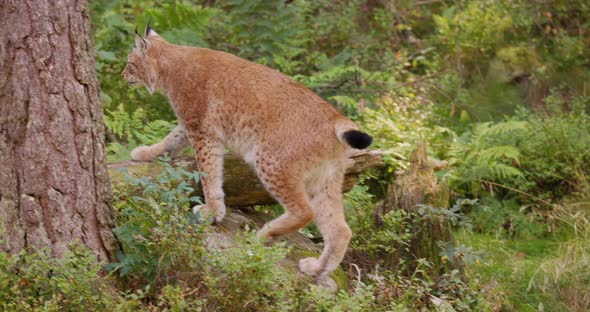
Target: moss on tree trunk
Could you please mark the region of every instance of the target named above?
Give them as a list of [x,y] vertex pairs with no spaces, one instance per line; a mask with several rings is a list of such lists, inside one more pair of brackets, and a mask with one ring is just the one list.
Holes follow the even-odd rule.
[[[446,164],[436,164],[427,158],[426,144],[418,141],[417,148],[411,153],[409,170],[397,172],[395,181],[389,185],[385,200],[376,206],[374,217],[376,223],[380,223],[380,216],[390,210],[401,209],[407,211],[412,217],[419,214],[420,204],[437,208],[448,208],[449,192],[447,185],[443,182],[438,184],[435,174],[435,168]],[[447,242],[453,239],[451,225],[438,219],[421,218],[420,222],[409,220],[418,228],[407,247],[408,257],[413,260],[426,259],[432,264],[433,270],[439,271],[448,265],[439,256],[440,249],[438,245],[439,241]],[[397,246],[398,251],[394,256],[394,262],[398,262],[403,252],[402,246]],[[407,269],[411,271],[416,267],[412,265]]]

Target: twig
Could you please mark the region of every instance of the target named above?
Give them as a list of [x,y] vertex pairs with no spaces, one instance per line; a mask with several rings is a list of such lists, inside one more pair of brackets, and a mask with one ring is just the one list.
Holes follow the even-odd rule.
[[442,0],[425,0],[423,1],[416,1],[414,4],[415,7],[424,5],[428,5],[436,3],[442,2]]
[[423,76],[415,80],[403,83],[397,86],[396,87],[396,88],[400,88],[405,86],[414,84],[437,76],[443,73],[444,71],[443,72],[439,72]]
[[357,290],[360,287],[361,283],[361,272],[360,268],[355,264],[353,263],[349,264],[354,267],[356,269],[357,273]]
[[364,90],[360,89],[358,90],[341,90],[341,92],[346,93],[386,93],[391,91],[393,89],[368,89]]
[[526,196],[530,197],[547,205],[551,207],[554,207],[555,205],[545,200],[525,192],[504,185],[489,181],[480,179],[478,179],[478,181],[500,187],[517,192]]
[[[415,80],[399,84],[392,84],[390,88],[382,89],[366,89],[344,90],[340,90],[341,92],[348,93],[384,93],[401,88],[407,86],[412,85],[437,76],[441,74],[442,72],[432,74],[423,76]],[[337,90],[344,84],[341,84],[337,86],[326,86],[325,89]],[[370,83],[377,84],[377,82],[367,82]]]

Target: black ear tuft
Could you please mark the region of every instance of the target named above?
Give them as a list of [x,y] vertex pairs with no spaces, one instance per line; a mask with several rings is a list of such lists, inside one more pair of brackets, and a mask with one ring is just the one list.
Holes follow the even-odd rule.
[[138,32],[136,26],[135,31],[135,47],[138,48],[143,49],[147,47],[147,43],[144,38],[141,37]]
[[150,26],[152,19],[152,18],[151,16],[148,20],[147,25],[145,31],[145,35],[143,36],[147,38],[150,32],[151,32],[151,28]]
[[356,130],[352,130],[345,132],[343,135],[344,140],[352,147],[356,149],[362,149],[367,148],[370,144],[371,146],[372,140],[373,140],[371,136],[363,132]]

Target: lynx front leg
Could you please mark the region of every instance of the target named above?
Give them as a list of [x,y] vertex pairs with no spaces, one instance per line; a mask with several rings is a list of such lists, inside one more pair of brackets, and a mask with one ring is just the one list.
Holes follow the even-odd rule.
[[205,204],[193,207],[193,212],[203,220],[211,220],[211,223],[221,222],[225,216],[226,212],[224,201],[224,193],[222,188],[223,180],[223,146],[221,143],[205,138],[194,139],[193,145],[199,171],[205,174],[201,178],[202,187],[205,200]]
[[134,149],[131,153],[131,157],[133,160],[144,161],[152,161],[166,153],[173,157],[177,156],[182,150],[190,145],[184,126],[179,125],[160,142],[149,146],[140,146]]

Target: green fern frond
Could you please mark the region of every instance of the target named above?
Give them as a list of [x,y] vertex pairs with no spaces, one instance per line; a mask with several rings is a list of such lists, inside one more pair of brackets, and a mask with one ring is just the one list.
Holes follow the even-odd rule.
[[523,121],[505,121],[507,122],[502,122],[492,125],[488,123],[481,124],[478,128],[479,128],[478,135],[481,136],[487,136],[492,137],[497,136],[501,136],[511,132],[518,131],[522,131],[526,130],[527,123]]
[[464,171],[462,178],[465,182],[471,180],[476,181],[485,180],[489,180],[506,179],[511,178],[524,177],[521,171],[515,168],[508,165],[496,162],[492,162],[487,166],[473,166],[468,169]]
[[471,132],[466,134],[454,143],[449,152],[450,157],[449,164],[452,169],[448,174],[449,182],[459,189],[463,188],[472,193],[477,193],[481,188],[481,181],[486,180],[490,181],[509,180],[524,178],[524,174],[516,167],[520,165],[521,152],[517,146],[512,144],[513,138],[512,134],[518,131],[526,131],[528,123],[517,121],[507,121],[495,124],[489,123],[482,123],[475,126]]
[[352,76],[358,69],[354,66],[339,65],[320,72],[308,77],[299,77],[303,79],[302,83],[311,88],[320,87],[325,85],[330,82]]
[[131,118],[125,110],[123,104],[120,104],[115,111],[111,111],[107,110],[104,117],[104,121],[106,128],[118,138],[124,140],[129,134],[129,125],[132,123]]
[[487,148],[473,151],[469,153],[466,159],[467,162],[472,162],[479,165],[483,165],[491,163],[498,160],[509,160],[519,164],[520,151],[516,147],[508,145],[503,145],[501,146],[494,146]]
[[148,123],[145,127],[138,129],[140,131],[134,132],[135,137],[138,139],[141,144],[146,145],[150,145],[158,142],[175,128],[177,126],[174,123],[162,120],[156,120]]
[[136,110],[131,114],[126,111],[124,106],[120,104],[115,111],[107,111],[104,117],[105,127],[119,139],[132,145],[138,144],[153,144],[165,137],[176,125],[174,123],[162,120],[158,120],[152,121],[146,124],[145,120],[147,116],[146,112],[140,108]]

